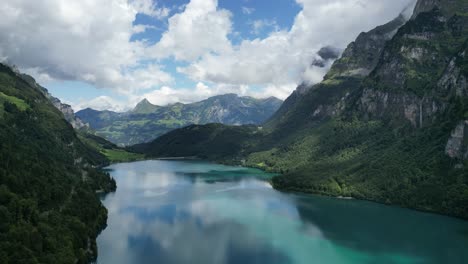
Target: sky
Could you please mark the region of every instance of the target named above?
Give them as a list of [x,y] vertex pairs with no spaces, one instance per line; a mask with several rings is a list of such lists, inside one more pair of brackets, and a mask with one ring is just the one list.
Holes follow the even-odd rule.
[[313,66],[312,62],[320,58],[317,53],[321,48],[329,46],[341,51],[362,32],[370,30],[393,19],[406,8],[414,7],[415,0],[82,0],[78,1],[62,0],[2,0],[0,12],[0,61],[16,65],[20,70],[31,75],[54,95],[77,110],[89,107],[99,110],[125,111],[132,108],[144,98],[157,105],[165,105],[178,102],[187,103],[199,101],[218,94],[232,93],[259,98],[274,96],[284,100],[301,83],[319,83],[333,61],[326,61],[324,67]]

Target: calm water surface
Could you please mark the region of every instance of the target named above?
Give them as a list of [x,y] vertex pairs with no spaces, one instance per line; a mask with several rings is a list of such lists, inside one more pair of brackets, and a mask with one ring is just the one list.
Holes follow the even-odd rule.
[[202,264],[219,263],[245,264],[252,263],[308,264],[315,263],[322,264],[353,263],[365,264],[434,263],[468,263],[468,222],[452,218],[360,201],[281,193],[271,188],[267,181],[271,175],[252,169],[225,166],[195,161],[144,161],[110,166],[111,174],[117,181],[117,192],[106,196],[103,201],[109,212],[108,226],[98,238],[99,264],[198,263]]

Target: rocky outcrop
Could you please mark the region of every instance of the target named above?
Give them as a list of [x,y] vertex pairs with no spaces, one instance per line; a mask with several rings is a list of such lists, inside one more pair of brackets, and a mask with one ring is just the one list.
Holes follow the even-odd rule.
[[[455,48],[461,47],[461,43],[451,30],[449,20],[438,9],[433,11],[421,14],[403,26],[388,44],[380,59],[379,64],[372,76],[374,80],[386,89],[410,91],[422,97],[426,94],[428,89],[433,89],[427,85],[437,81],[438,76],[453,55],[447,50]],[[450,42],[443,42],[440,40],[449,40]],[[440,43],[440,45],[434,45],[434,43]]]
[[58,98],[52,96],[45,90],[46,95],[56,108],[62,112],[64,116],[65,120],[66,120],[71,124],[73,128],[78,129],[88,129],[90,125],[86,123],[82,121],[82,120],[75,116],[75,113],[71,106],[67,104],[63,104]]
[[436,119],[436,114],[446,109],[447,105],[445,102],[429,97],[425,97],[421,98],[411,93],[398,93],[385,91],[381,91],[373,89],[364,89],[359,102],[360,111],[364,113],[365,117],[369,119],[374,118],[392,117],[398,119],[409,121],[414,128],[420,128],[433,123]]
[[454,159],[468,159],[468,147],[467,149],[468,141],[468,119],[460,122],[452,132],[445,149],[445,153],[450,157]]
[[384,25],[378,27],[368,32],[362,33],[358,36],[356,40],[350,44],[348,46],[343,53],[341,58],[335,62],[328,74],[326,75],[325,79],[340,77],[346,77],[355,76],[364,77],[368,75],[376,66],[386,42],[392,38],[400,27],[406,22],[406,18],[402,14],[395,19]]
[[78,129],[89,129],[89,125],[85,123],[77,117],[76,118],[75,113],[71,106],[67,104],[63,104],[58,98],[54,97],[49,93],[47,89],[38,84],[35,79],[31,76],[26,74],[21,73],[15,65],[9,64],[1,64],[8,67],[20,78],[26,82],[31,86],[39,90],[57,109],[61,111],[64,116],[65,120],[71,124],[73,128]]
[[464,61],[467,60],[466,49],[465,49],[452,59],[448,65],[445,71],[440,79],[437,84],[437,90],[440,95],[445,96],[453,95],[461,97],[468,96],[468,83],[466,73],[463,72],[461,68]]
[[[466,61],[466,47],[465,38],[458,34],[459,30],[464,31],[467,25],[466,21],[462,23],[458,17],[448,17],[438,9],[428,9],[431,11],[420,14],[400,29],[393,39],[389,41],[377,67],[365,84],[359,103],[359,108],[367,118],[380,118],[384,117],[409,121],[414,128],[421,128],[434,123],[438,114],[442,113],[449,105],[450,98],[463,97],[468,94],[467,85]],[[456,24],[460,26],[452,26]]]

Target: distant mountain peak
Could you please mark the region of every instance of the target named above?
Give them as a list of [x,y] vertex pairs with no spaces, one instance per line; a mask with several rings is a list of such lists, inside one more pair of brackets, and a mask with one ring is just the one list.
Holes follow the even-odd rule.
[[150,105],[154,106],[151,102],[150,103],[148,99],[144,98],[144,99],[140,101],[137,105],[137,106],[140,105]]
[[145,98],[143,100],[139,102],[131,112],[133,113],[140,114],[146,114],[154,112],[155,110],[159,108],[159,106],[154,105]]

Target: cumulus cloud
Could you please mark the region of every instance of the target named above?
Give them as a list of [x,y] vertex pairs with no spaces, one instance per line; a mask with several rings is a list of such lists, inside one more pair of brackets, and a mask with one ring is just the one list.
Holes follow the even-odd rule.
[[75,102],[70,102],[66,101],[65,103],[70,104],[75,111],[78,111],[86,108],[90,108],[101,111],[106,110],[112,111],[119,112],[127,111],[129,109],[128,102],[120,101],[108,96],[100,96],[90,100],[86,100],[80,99]]
[[[302,81],[319,82],[334,60],[325,60],[319,67],[312,62],[322,58],[317,53],[322,47],[331,46],[341,50],[361,32],[369,30],[394,18],[408,5],[414,4],[415,0],[295,0],[303,9],[295,16],[293,25],[287,29],[280,29],[271,17],[252,21],[251,26],[254,33],[270,31],[267,36],[243,40],[235,45],[229,38],[237,32],[233,29],[232,12],[218,7],[218,0],[192,0],[186,5],[169,9],[160,5],[154,0],[87,0],[77,1],[55,0],[40,1],[22,0],[4,0],[0,6],[0,58],[11,61],[24,70],[45,81],[53,79],[84,81],[103,88],[111,88],[127,95],[127,102],[117,101],[109,97],[99,97],[92,101],[75,103],[77,108],[93,105],[97,108],[122,109],[133,104],[143,97],[147,97],[154,103],[161,105],[178,101],[191,102],[225,92],[233,92],[243,95],[266,96],[273,95],[283,99]],[[131,41],[133,35],[141,33],[155,26],[134,24],[137,14],[144,14],[155,19],[167,19],[167,28],[157,43],[151,44],[144,41]],[[182,89],[174,86],[174,79],[166,70],[161,61],[172,58],[187,65],[176,70],[192,79],[198,85]],[[244,7],[240,10],[247,15],[254,13],[253,8]]]
[[[0,6],[0,56],[18,65],[21,69],[56,79],[77,80],[91,83],[99,87],[114,88],[121,90],[134,89],[147,86],[149,74],[156,74],[161,76],[152,78],[153,86],[159,85],[170,79],[162,70],[158,70],[154,67],[146,67],[139,64],[139,60],[144,58],[145,45],[141,42],[131,42],[130,38],[135,31],[142,32],[145,28],[132,26],[137,13],[141,13],[160,18],[168,15],[168,8],[159,8],[150,0],[92,0],[74,1],[58,0],[38,1],[16,0],[4,0]],[[146,77],[139,80],[138,76]],[[148,74],[142,74],[146,69]]]
[[232,46],[227,36],[231,33],[232,27],[231,17],[232,15],[229,11],[217,8],[218,0],[191,0],[182,13],[176,14],[169,19],[169,24],[168,29],[163,35],[160,41],[153,47],[151,47],[151,55],[157,58],[173,57],[177,60],[192,61],[197,59],[207,53],[220,53],[229,52]]
[[[405,7],[414,2],[414,0],[384,0],[380,1],[368,0],[296,0],[303,7],[295,18],[293,26],[289,30],[275,31],[264,39],[245,40],[227,52],[219,54],[206,54],[199,60],[186,67],[177,69],[182,73],[186,74],[197,81],[231,84],[254,84],[280,88],[286,86],[293,87],[303,81],[314,83],[319,82],[332,63],[327,64],[325,68],[311,65],[314,60],[318,58],[317,52],[324,46],[331,46],[343,49],[362,31],[367,31],[396,17]],[[262,23],[258,23],[259,28]]]
[[255,34],[256,35],[260,34],[263,30],[270,29],[274,31],[279,31],[279,25],[278,25],[276,20],[274,19],[258,19],[260,20],[255,20],[251,22],[250,23],[252,27],[251,33]]
[[164,7],[159,8],[156,3],[151,0],[131,0],[130,3],[138,12],[139,13],[147,15],[158,19],[162,19],[168,16],[170,12],[170,8]]

